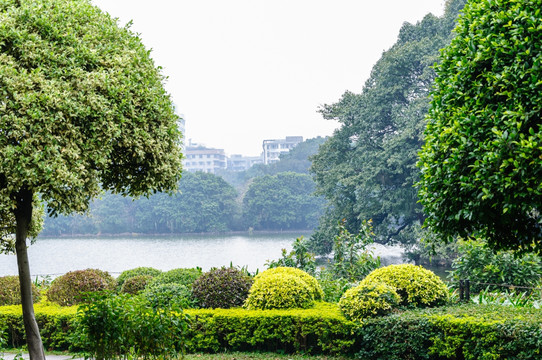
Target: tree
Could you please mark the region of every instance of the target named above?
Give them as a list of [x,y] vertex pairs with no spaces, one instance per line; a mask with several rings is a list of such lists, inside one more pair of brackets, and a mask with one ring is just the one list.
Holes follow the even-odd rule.
[[412,229],[423,221],[421,206],[417,204],[417,192],[413,185],[418,180],[417,154],[423,142],[424,117],[427,112],[429,101],[428,97],[435,75],[432,65],[438,60],[439,50],[450,42],[455,19],[465,0],[448,1],[444,16],[439,18],[429,14],[416,25],[405,23],[401,29],[396,44],[382,55],[374,67],[360,95],[347,91],[337,103],[323,106],[320,110],[324,118],[338,121],[342,125],[320,148],[319,152],[314,156],[311,171],[315,177],[318,193],[324,195],[331,205],[312,239],[316,249],[321,253],[330,251],[333,237],[338,231],[336,224],[344,218],[346,229],[351,233],[359,233],[363,220],[372,219],[377,242],[397,241],[404,242],[413,242]]
[[91,199],[104,190],[131,196],[147,195],[152,192],[173,189],[179,180],[181,166],[180,137],[172,104],[162,85],[164,79],[139,38],[126,27],[118,28],[117,21],[90,4],[89,0],[0,0],[0,160],[0,215],[3,223],[15,219],[16,229],[15,244],[19,273],[24,322],[29,352],[32,359],[44,359],[43,348],[33,310],[26,239],[38,195],[51,216],[85,211]]
[[418,165],[422,174],[418,184],[420,200],[427,215],[426,224],[448,242],[455,236],[484,238],[494,250],[516,249],[520,252],[542,252],[542,181],[542,1],[491,1],[483,0],[467,4],[455,32],[457,36],[443,52],[429,113],[424,145]]
[[324,204],[324,199],[313,196],[314,188],[314,183],[309,175],[286,172],[272,176],[268,175],[256,178],[251,183],[243,199],[244,209],[244,218],[247,226],[262,230],[309,229],[316,225],[317,220],[320,215]]

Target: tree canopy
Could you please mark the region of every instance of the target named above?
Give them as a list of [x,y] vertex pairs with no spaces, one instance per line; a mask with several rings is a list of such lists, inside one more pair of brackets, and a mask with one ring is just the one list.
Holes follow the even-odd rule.
[[165,79],[138,37],[127,27],[119,28],[117,21],[95,7],[87,0],[0,0],[0,223],[15,220],[16,249],[21,287],[25,327],[30,354],[33,359],[45,358],[33,312],[26,241],[35,201],[38,195],[50,215],[85,211],[91,199],[99,194],[103,189],[124,195],[136,196],[174,189],[180,177],[181,163],[180,141],[173,106],[162,85]]
[[338,121],[341,127],[321,146],[319,151],[313,158],[311,170],[315,177],[318,193],[324,195],[331,205],[312,239],[315,249],[322,254],[331,251],[332,240],[337,231],[336,224],[344,218],[346,229],[352,233],[358,232],[364,220],[372,219],[377,241],[412,241],[411,230],[414,225],[424,221],[414,185],[418,178],[418,172],[416,168],[417,154],[423,143],[424,118],[429,104],[428,95],[435,77],[432,67],[438,58],[439,50],[450,42],[455,19],[465,0],[447,1],[445,15],[439,18],[430,14],[417,24],[404,23],[397,41],[374,66],[361,94],[346,92],[337,103],[323,106],[320,110],[324,118]]
[[542,121],[542,0],[521,1],[481,0],[467,5],[456,29],[456,37],[443,52],[429,113],[424,147],[420,154],[419,166],[422,174],[419,184],[419,196],[427,216],[426,224],[448,241],[455,236],[478,236],[484,238],[492,248],[499,250],[511,249],[542,252]]

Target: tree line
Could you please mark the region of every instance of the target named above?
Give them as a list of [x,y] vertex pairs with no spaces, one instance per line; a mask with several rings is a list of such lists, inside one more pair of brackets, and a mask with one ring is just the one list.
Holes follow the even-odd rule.
[[63,235],[140,233],[150,234],[220,232],[235,231],[245,231],[249,229],[274,231],[289,230],[310,230],[316,227],[325,205],[323,197],[314,195],[316,185],[308,172],[310,165],[309,156],[317,151],[318,146],[326,139],[320,137],[304,141],[289,153],[282,155],[280,162],[268,165],[260,165],[243,172],[224,172],[220,175],[200,172],[184,172],[178,184],[178,191],[172,194],[158,193],[146,198],[133,199],[110,193],[106,193],[92,203],[88,214],[52,217],[46,217],[41,234],[48,236]]

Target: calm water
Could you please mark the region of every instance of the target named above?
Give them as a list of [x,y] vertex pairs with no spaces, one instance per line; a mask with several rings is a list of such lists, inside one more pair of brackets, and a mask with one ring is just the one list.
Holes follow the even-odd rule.
[[[99,237],[55,238],[41,238],[28,248],[32,275],[60,275],[69,271],[90,268],[96,268],[107,271],[115,275],[125,270],[141,266],[153,267],[162,270],[201,266],[204,271],[214,267],[227,266],[231,262],[235,265],[248,267],[249,271],[264,270],[266,261],[280,258],[282,247],[290,251],[293,240],[301,234],[294,234],[280,233],[282,234],[234,235],[166,236]],[[402,251],[398,248],[392,248],[377,246],[374,251],[376,255],[383,256],[386,263],[400,263]],[[16,259],[14,255],[0,255],[0,276],[17,274]]]

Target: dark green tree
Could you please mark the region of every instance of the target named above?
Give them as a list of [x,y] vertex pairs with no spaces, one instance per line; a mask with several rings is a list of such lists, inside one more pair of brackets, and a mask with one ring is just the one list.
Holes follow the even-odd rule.
[[261,230],[311,229],[315,226],[324,206],[324,200],[313,195],[314,191],[314,183],[309,175],[288,172],[275,175],[268,175],[255,178],[249,187],[243,199],[243,216],[246,226]]
[[42,200],[49,215],[85,212],[90,201],[104,189],[125,195],[137,196],[175,188],[180,176],[181,162],[180,137],[172,104],[162,85],[163,77],[137,35],[126,28],[119,28],[117,21],[90,4],[89,0],[0,0],[0,223],[15,221],[15,245],[19,273],[24,323],[29,352],[32,360],[45,358],[32,303],[31,282],[26,241],[37,197]]
[[413,186],[418,179],[417,154],[423,143],[424,118],[429,106],[428,95],[436,75],[432,67],[438,58],[439,50],[450,42],[455,19],[464,0],[454,0],[447,3],[445,14],[441,18],[429,15],[415,25],[405,23],[401,29],[397,42],[392,48],[385,52],[373,68],[370,78],[366,82],[361,94],[346,92],[338,103],[323,106],[320,110],[324,118],[338,121],[341,126],[320,148],[319,152],[313,158],[311,170],[315,177],[318,193],[324,195],[331,205],[312,239],[315,250],[321,253],[330,252],[333,239],[338,230],[336,226],[339,220],[345,220],[345,228],[352,233],[358,233],[364,219],[372,219],[377,242],[395,241],[410,242],[415,240],[412,235],[414,227],[424,221],[421,206],[417,204],[417,191]]
[[482,0],[468,3],[455,31],[457,36],[443,52],[429,113],[424,147],[420,154],[419,166],[422,173],[419,185],[420,200],[427,215],[426,225],[439,234],[441,238],[448,241],[456,236],[484,238],[494,250],[513,250],[542,252],[542,52],[542,0],[521,1]]

